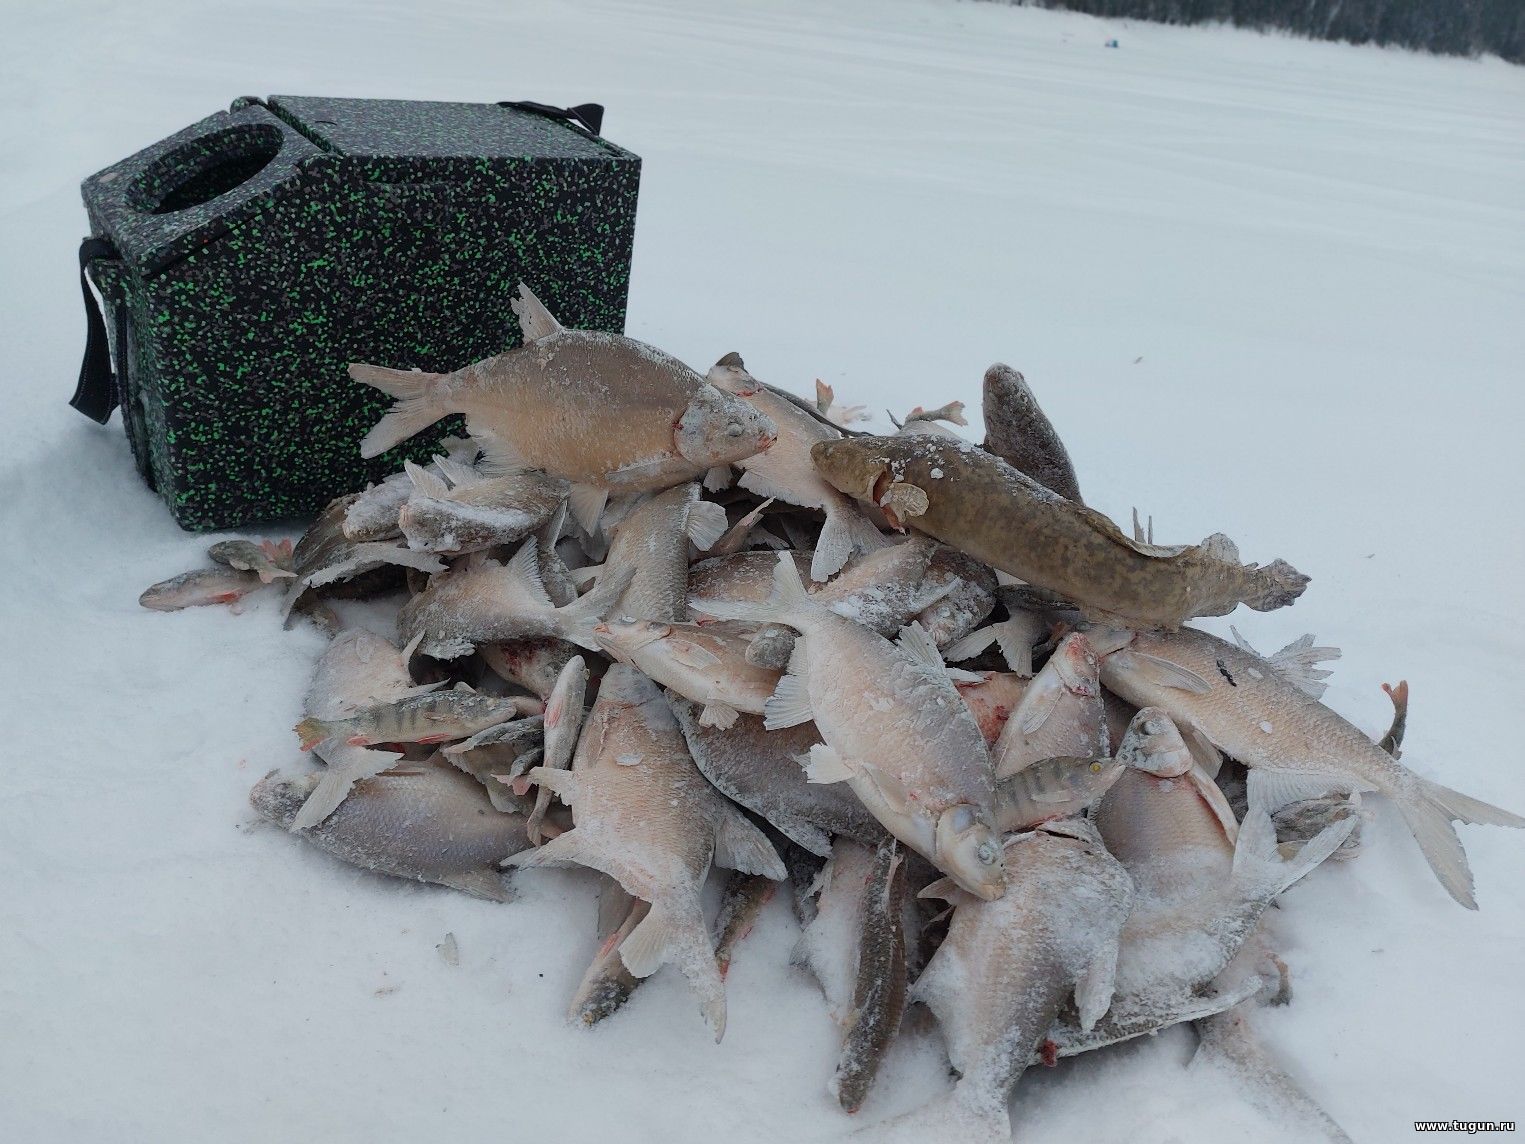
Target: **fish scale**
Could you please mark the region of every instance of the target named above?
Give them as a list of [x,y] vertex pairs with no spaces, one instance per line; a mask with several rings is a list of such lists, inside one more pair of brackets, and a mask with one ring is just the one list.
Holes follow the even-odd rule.
[[1102,663],[1102,684],[1133,704],[1164,707],[1177,721],[1194,723],[1219,749],[1251,768],[1252,805],[1258,790],[1272,811],[1288,801],[1336,791],[1378,791],[1396,802],[1438,879],[1458,903],[1475,910],[1471,873],[1452,820],[1525,828],[1525,819],[1422,778],[1398,762],[1345,719],[1291,682],[1268,660],[1200,630],[1184,628],[1175,633],[1095,633],[1095,639],[1109,640]]

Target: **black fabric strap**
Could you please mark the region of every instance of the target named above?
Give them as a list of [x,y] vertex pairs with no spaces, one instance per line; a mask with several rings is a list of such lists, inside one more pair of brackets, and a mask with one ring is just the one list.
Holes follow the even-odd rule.
[[566,122],[572,122],[584,128],[592,135],[599,136],[605,109],[602,105],[594,103],[581,104],[568,108],[560,108],[531,101],[501,101],[498,106],[518,109]]
[[76,391],[69,404],[84,415],[101,424],[106,424],[112,411],[118,405],[118,395],[113,372],[105,322],[85,276],[89,264],[99,258],[117,258],[117,252],[110,242],[102,238],[93,237],[84,239],[79,250],[80,281],[87,318],[87,340]]

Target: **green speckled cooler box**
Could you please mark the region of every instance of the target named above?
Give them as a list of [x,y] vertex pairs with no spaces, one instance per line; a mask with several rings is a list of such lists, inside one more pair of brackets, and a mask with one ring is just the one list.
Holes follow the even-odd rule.
[[333,497],[399,470],[404,456],[423,460],[456,419],[371,462],[360,459],[357,442],[391,403],[377,391],[347,379],[351,360],[444,372],[515,346],[521,338],[509,304],[517,283],[526,281],[564,325],[623,331],[639,181],[639,158],[568,122],[502,105],[286,97],[243,101],[89,178],[81,188],[94,236],[111,244],[87,269],[103,300],[116,392],[139,469],[186,529],[205,530],[311,514]]

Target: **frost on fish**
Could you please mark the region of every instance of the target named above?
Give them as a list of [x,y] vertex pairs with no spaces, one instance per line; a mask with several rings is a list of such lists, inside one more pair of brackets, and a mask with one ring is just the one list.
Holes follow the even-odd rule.
[[[508,896],[498,863],[528,846],[523,816],[495,811],[479,784],[445,763],[433,759],[394,774],[383,774],[361,780],[344,803],[319,824],[298,836],[345,862],[378,873],[448,886],[478,897],[504,902]],[[263,817],[288,828],[320,777],[316,775],[289,777],[273,772],[254,787],[250,801]]]
[[811,461],[810,448],[818,441],[840,439],[841,432],[779,393],[763,386],[747,372],[739,356],[731,353],[716,363],[707,376],[711,383],[749,403],[777,427],[778,437],[769,448],[736,462],[742,473],[738,485],[754,494],[824,511],[825,520],[813,551],[810,578],[821,582],[836,574],[853,555],[871,553],[885,544],[882,534],[855,503],[821,478]]
[[878,1073],[884,1055],[897,1034],[908,1000],[908,942],[920,935],[907,933],[906,920],[908,902],[907,856],[896,840],[886,837],[874,851],[869,872],[859,891],[858,934],[852,994],[843,1024],[843,1042],[837,1068],[828,1087],[847,1113],[856,1113],[864,1103]]
[[1042,759],[1057,757],[1104,757],[1110,753],[1099,674],[1100,663],[1085,634],[1076,631],[1064,637],[1043,668],[1026,687],[992,751],[997,779],[1008,777]]
[[139,605],[151,610],[171,611],[198,606],[235,604],[245,596],[267,586],[255,572],[218,567],[189,571],[157,583],[144,590],[139,597]]
[[986,432],[983,448],[1058,495],[1076,503],[1083,503],[1072,461],[1060,437],[1020,372],[1002,363],[996,363],[985,372],[983,380],[983,415]]
[[1267,661],[1231,643],[1190,627],[1174,633],[1114,633],[1102,664],[1102,683],[1130,703],[1160,705],[1179,722],[1193,724],[1220,750],[1248,766],[1250,803],[1272,813],[1294,801],[1376,790],[1395,802],[1439,881],[1460,905],[1476,909],[1471,873],[1453,821],[1525,828],[1525,818],[1427,780],[1402,765],[1361,731],[1277,671],[1264,670]]
[[631,583],[611,610],[612,616],[675,622],[688,620],[689,541],[702,551],[714,544],[726,527],[725,510],[716,503],[702,499],[699,483],[691,482],[644,498],[612,529],[612,539],[604,566],[611,569],[634,569]]
[[759,816],[804,850],[824,857],[831,852],[831,835],[841,835],[873,846],[883,835],[883,828],[845,784],[810,784],[798,760],[822,741],[812,723],[768,732],[757,715],[742,715],[726,730],[701,722],[702,705],[669,692],[669,704],[699,769],[719,792]]
[[1116,971],[1116,994],[1110,1019],[1120,1025],[1157,1023],[1166,1014],[1178,1013],[1231,963],[1273,899],[1329,856],[1344,840],[1353,824],[1345,819],[1328,826],[1289,862],[1280,857],[1269,815],[1253,805],[1243,824],[1234,824],[1218,786],[1198,770],[1166,715],[1155,708],[1141,709],[1129,737],[1138,735],[1137,746],[1124,745],[1129,767],[1092,814],[1109,851],[1128,869],[1138,893],[1123,934]]
[[633,571],[627,568],[603,577],[595,589],[572,604],[557,609],[551,600],[538,573],[538,542],[530,536],[506,565],[488,557],[468,566],[460,564],[432,579],[427,589],[409,601],[400,612],[398,622],[403,641],[423,654],[449,660],[469,653],[476,645],[554,636],[585,647],[595,647],[590,628],[605,613],[628,584]]
[[701,476],[713,466],[738,461],[770,445],[776,431],[773,423],[734,396],[722,393],[681,362],[659,350],[618,334],[563,329],[522,284],[518,304],[537,317],[526,326],[526,345],[444,375],[361,364],[350,365],[350,376],[397,399],[393,407],[361,442],[362,457],[375,457],[452,413],[465,414],[469,432],[484,449],[488,473],[533,468],[573,482],[574,509],[584,527],[593,532],[605,498],[611,490],[635,491],[661,489]]
[[602,877],[597,902],[597,932],[599,944],[594,957],[575,991],[568,1010],[568,1018],[572,1023],[590,1027],[606,1019],[619,1010],[643,980],[630,973],[619,953],[620,946],[634,928],[644,920],[651,908],[649,903],[633,897],[614,878]]
[[[1074,603],[1092,620],[1172,629],[1194,616],[1227,614],[1240,603],[1264,611],[1290,604],[1304,589],[1309,579],[1279,559],[1266,567],[1241,564],[1234,542],[1218,533],[1196,546],[1160,547],[1133,540],[1104,515],[1060,496],[994,456],[966,442],[938,436],[916,435],[897,437],[863,437],[818,443],[811,452],[820,473],[843,492],[883,508],[896,524],[926,533],[990,566]],[[940,479],[929,476],[934,467],[944,473]]]
[[[510,861],[521,866],[576,864],[595,868],[615,878],[630,894],[652,904],[650,913],[620,942],[620,955],[633,975],[647,977],[668,962],[675,962],[693,987],[718,1041],[725,1027],[724,991],[699,900],[711,863],[781,880],[787,872],[767,839],[733,806],[712,789],[692,761],[666,700],[652,682],[627,665],[615,664],[605,676],[568,771],[537,768],[526,777],[551,788],[572,809],[574,829]],[[634,765],[621,765],[620,756],[639,758]]]
[[549,521],[568,495],[567,483],[529,470],[489,479],[479,478],[475,472],[442,460],[439,470],[453,478],[453,487],[444,476],[405,461],[405,471],[413,485],[406,503],[399,511],[398,526],[411,549],[457,555],[517,542]]
[[764,724],[770,731],[814,720],[824,742],[810,751],[807,773],[814,782],[846,782],[885,828],[976,894],[1000,893],[1000,847],[994,835],[993,776],[988,751],[972,714],[961,700],[934,644],[924,630],[912,624],[895,644],[811,600],[789,556],[781,555],[776,565],[774,591],[766,603],[694,599],[693,607],[709,615],[743,621],[786,623],[801,633],[789,668],[766,706]]
[[953,1127],[961,1140],[1006,1140],[1011,1135],[1006,1099],[1072,994],[1081,1026],[1089,1029],[1103,1016],[1111,1000],[1118,943],[1133,893],[1129,877],[1083,820],[1071,820],[1007,839],[1006,894],[994,901],[978,901],[945,881],[923,890],[923,896],[946,896],[955,904],[948,935],[913,988],[912,998],[930,1007],[942,1029],[950,1062],[960,1076],[951,1093],[909,1116],[875,1127],[877,1137],[889,1140],[933,1139]]
[[595,626],[593,633],[601,649],[610,657],[635,666],[656,682],[702,705],[701,720],[703,725],[730,728],[740,713],[761,715],[779,680],[779,671],[754,666],[747,659],[751,631],[736,631],[733,625],[652,622],[648,620],[611,620]]

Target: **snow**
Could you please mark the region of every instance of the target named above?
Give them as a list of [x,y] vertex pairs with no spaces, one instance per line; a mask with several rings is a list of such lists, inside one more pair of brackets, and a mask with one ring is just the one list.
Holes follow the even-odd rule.
[[[1375,734],[1391,715],[1378,683],[1408,678],[1414,698],[1404,761],[1424,775],[1517,811],[1525,809],[1525,770],[1515,757],[1522,622],[1525,304],[1525,69],[1224,30],[1171,28],[948,0],[487,2],[214,5],[168,0],[114,6],[62,0],[8,10],[1,50],[0,289],[6,636],[0,683],[13,734],[0,807],[0,1137],[19,1140],[768,1140],[843,1136],[947,1090],[938,1034],[917,1025],[895,1047],[862,1113],[848,1120],[826,1093],[839,1043],[817,988],[787,961],[797,931],[782,893],[765,908],[728,974],[729,1029],[715,1047],[680,974],[662,971],[602,1028],[570,1029],[562,1014],[595,948],[595,882],[585,871],[524,871],[507,906],[368,876],[258,822],[246,794],[267,769],[301,765],[291,730],[322,638],[308,627],[282,632],[278,601],[157,615],[135,603],[146,585],[202,563],[209,538],[181,533],[136,477],[119,425],[98,429],[66,407],[84,334],[73,252],[85,225],[76,185],[86,175],[248,93],[606,102],[608,135],[645,158],[629,332],[700,368],[737,349],[756,377],[807,394],[818,377],[871,410],[978,400],[981,373],[995,359],[1020,367],[1069,447],[1087,500],[1121,521],[1136,504],[1171,542],[1227,532],[1251,561],[1285,556],[1315,579],[1295,608],[1234,621],[1260,647],[1313,631],[1346,649],[1326,701]],[[1272,922],[1294,976],[1294,1004],[1255,1014],[1267,1046],[1356,1140],[1406,1139],[1413,1119],[1517,1116],[1525,836],[1463,826],[1482,911],[1461,911],[1436,884],[1394,809],[1379,800],[1363,853],[1292,888]],[[1285,1139],[1222,1078],[1182,1067],[1194,1038],[1181,1030],[1023,1077],[1013,1105],[1020,1138],[1137,1142]],[[454,933],[458,965],[436,951]]]

